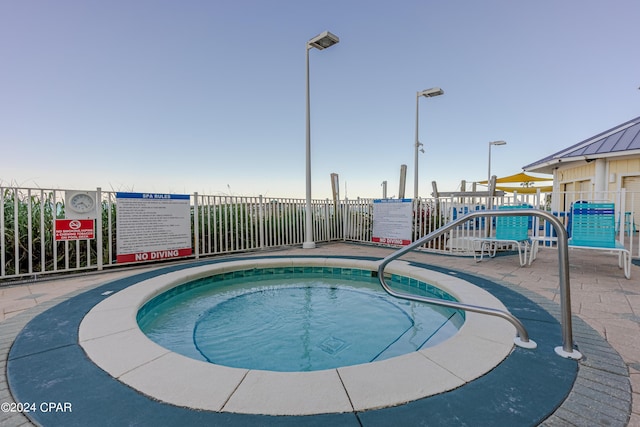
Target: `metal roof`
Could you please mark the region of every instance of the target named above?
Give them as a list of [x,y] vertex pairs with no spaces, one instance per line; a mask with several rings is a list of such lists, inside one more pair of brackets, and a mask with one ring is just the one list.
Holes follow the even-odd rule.
[[523,167],[524,171],[551,173],[557,164],[575,161],[584,161],[593,160],[599,158],[619,156],[634,154],[640,154],[640,117],[631,120],[597,135]]

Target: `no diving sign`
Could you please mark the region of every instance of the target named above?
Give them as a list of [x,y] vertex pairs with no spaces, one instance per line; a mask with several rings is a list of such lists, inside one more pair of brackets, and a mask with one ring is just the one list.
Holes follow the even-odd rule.
[[56,227],[55,236],[56,241],[94,239],[94,219],[56,219],[55,226]]

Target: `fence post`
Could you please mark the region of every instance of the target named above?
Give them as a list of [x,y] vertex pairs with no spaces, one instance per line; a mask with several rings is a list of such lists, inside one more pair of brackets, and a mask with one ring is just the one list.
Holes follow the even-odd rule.
[[[103,226],[102,219],[103,215],[102,194],[101,187],[97,187],[96,192],[96,208],[97,212],[96,225],[96,237],[97,269],[100,272],[103,268]],[[88,256],[90,257],[90,252]]]
[[617,218],[618,238],[622,244],[624,244],[625,234],[625,230],[624,217],[626,209],[626,188],[622,187],[618,195],[618,200],[614,200],[615,206],[618,206]]
[[27,229],[28,251],[28,272],[29,274],[33,273],[33,262],[32,258],[33,250],[32,217],[32,208],[33,202],[30,188],[27,191]]
[[329,198],[326,198],[325,201],[325,237],[326,241],[331,241],[330,225],[329,210]]
[[348,219],[349,215],[349,200],[346,196],[345,198],[343,208],[343,218],[342,216],[343,224],[343,240],[347,240],[348,231],[349,223]]
[[[14,210],[13,209],[14,217],[14,255],[14,274],[20,274],[20,269],[19,264],[20,256],[19,249],[20,251],[19,218],[19,195],[18,188],[16,187],[13,194]],[[55,235],[55,229],[54,231],[54,237]]]
[[265,232],[264,215],[263,196],[259,194],[258,220],[259,234],[259,245],[262,250],[265,246]]
[[193,223],[194,229],[193,233],[194,237],[194,245],[195,259],[199,259],[199,219],[198,198],[198,194],[196,191],[193,196],[194,198],[193,219],[194,217]]
[[[40,220],[39,220],[41,236],[44,236],[45,222],[45,194],[43,188],[40,191],[40,201],[41,205],[40,212]],[[40,238],[40,271],[43,272],[46,270],[46,245],[45,238]],[[0,239],[4,240],[3,234],[4,233],[0,232]],[[0,210],[2,210],[2,202],[0,202]],[[4,224],[3,223],[3,219],[0,219],[0,223]],[[4,247],[0,251],[4,252]]]

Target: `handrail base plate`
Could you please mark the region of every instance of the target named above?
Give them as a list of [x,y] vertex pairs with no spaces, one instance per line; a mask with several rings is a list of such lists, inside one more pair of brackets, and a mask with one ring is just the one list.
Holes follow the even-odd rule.
[[578,360],[582,359],[583,355],[578,351],[574,349],[570,352],[565,351],[562,346],[559,346],[554,349],[556,353],[557,354],[562,357],[571,359]]
[[515,345],[522,348],[531,349],[536,349],[538,344],[534,341],[530,339],[526,342],[522,340],[519,336],[516,336],[513,341]]

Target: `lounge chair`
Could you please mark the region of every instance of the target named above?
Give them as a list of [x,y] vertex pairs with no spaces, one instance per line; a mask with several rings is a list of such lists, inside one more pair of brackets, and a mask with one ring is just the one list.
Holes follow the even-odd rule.
[[570,248],[587,249],[618,253],[618,263],[619,267],[624,269],[624,274],[627,279],[630,279],[631,261],[631,256],[630,251],[625,248],[623,244],[616,240],[615,235],[616,230],[615,217],[615,205],[611,203],[589,202],[575,202],[572,207],[572,216],[571,237],[568,242]]
[[[482,260],[485,252],[491,257],[495,257],[498,247],[507,245],[517,247],[519,255],[520,266],[530,265],[535,257],[535,252],[531,250],[531,240],[528,233],[529,225],[529,216],[498,216],[495,223],[496,225],[495,237],[488,237],[473,239],[480,244],[480,260],[477,259],[477,255],[474,251],[474,259],[478,262]],[[501,206],[498,210],[527,209],[532,208],[527,205],[519,205],[517,206]],[[527,260],[527,254],[530,250],[530,256]]]

